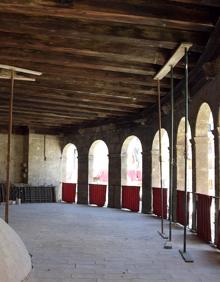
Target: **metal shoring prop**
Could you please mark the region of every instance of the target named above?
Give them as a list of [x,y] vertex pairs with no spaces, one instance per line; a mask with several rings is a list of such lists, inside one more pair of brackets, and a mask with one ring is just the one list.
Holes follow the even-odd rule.
[[5,204],[5,208],[4,219],[7,224],[9,221],[9,210],[10,188],[10,172],[11,150],[11,138],[12,134],[13,114],[13,110],[14,88],[14,84],[15,80],[26,81],[35,81],[35,78],[26,77],[24,76],[16,75],[16,71],[17,72],[34,75],[38,75],[38,76],[42,74],[41,72],[32,71],[27,69],[18,68],[13,66],[4,65],[0,64],[0,69],[2,69],[7,72],[5,73],[0,73],[0,79],[10,79],[11,81],[11,90],[9,102],[8,127],[8,136],[7,157],[6,175],[6,179]]
[[183,250],[179,250],[180,253],[185,262],[193,263],[193,260],[190,255],[187,251],[186,235],[187,231],[186,229],[187,225],[188,214],[187,199],[187,180],[188,176],[187,169],[187,162],[188,148],[187,144],[188,126],[188,101],[189,97],[188,82],[188,51],[186,47],[185,50],[185,137],[184,139],[185,151],[184,157],[185,161],[185,165],[184,182],[184,211],[185,215],[184,226],[183,248]]
[[170,95],[171,111],[170,138],[171,139],[170,143],[169,162],[169,169],[170,167],[169,176],[169,235],[168,239],[164,245],[164,248],[167,249],[172,249],[172,216],[173,206],[172,202],[173,188],[173,169],[174,165],[173,150],[173,146],[174,126],[174,104],[173,77],[173,66],[171,66],[171,90]]
[[163,206],[164,208],[163,199],[163,191],[162,178],[163,174],[162,163],[162,156],[161,135],[161,108],[160,91],[160,81],[158,78],[157,82],[158,94],[158,111],[159,129],[159,163],[160,179],[161,197],[161,231],[158,231],[158,234],[164,239],[168,239],[164,232],[164,219]]
[[14,70],[11,70],[11,89],[9,103],[8,123],[8,139],[7,158],[6,177],[6,182],[5,201],[6,199],[5,208],[5,222],[8,223],[9,215],[9,207],[10,189],[10,169],[11,151],[11,139],[12,131],[13,113],[13,107],[14,89]]

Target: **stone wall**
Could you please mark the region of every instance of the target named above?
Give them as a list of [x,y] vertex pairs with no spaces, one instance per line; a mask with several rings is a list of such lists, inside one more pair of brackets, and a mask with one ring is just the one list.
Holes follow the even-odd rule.
[[[20,134],[14,134],[12,138],[11,149],[11,183],[28,183],[32,185],[55,185],[57,188],[57,195],[59,200],[61,173],[61,140],[58,136],[37,134],[30,133],[22,135]],[[3,183],[6,181],[7,147],[7,134],[0,134],[0,182]],[[25,174],[25,169],[27,170],[26,175]]]
[[32,185],[55,185],[58,189],[60,185],[61,175],[61,142],[59,136],[47,135],[35,134],[29,133],[29,146],[28,169],[28,183]]
[[[27,148],[25,148],[25,136],[23,135],[13,135],[12,137],[11,150],[11,180],[13,183],[17,183],[22,182],[22,165],[25,160],[24,159],[24,153]],[[7,145],[8,139],[7,134],[0,134],[0,183],[5,182],[6,178],[6,173],[7,153]]]

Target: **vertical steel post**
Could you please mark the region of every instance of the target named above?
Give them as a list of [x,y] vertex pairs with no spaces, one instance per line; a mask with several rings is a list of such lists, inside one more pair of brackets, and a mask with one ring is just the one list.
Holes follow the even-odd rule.
[[169,149],[170,147],[169,156],[169,170],[170,168],[169,175],[169,232],[168,241],[165,243],[164,248],[167,249],[172,249],[172,243],[171,245],[172,237],[172,205],[173,185],[173,168],[174,164],[173,155],[173,147],[174,119],[174,101],[173,74],[173,66],[171,66],[171,74],[170,87],[171,85],[170,96],[171,113],[170,122],[170,144]]
[[188,179],[187,170],[187,164],[188,148],[187,144],[188,128],[188,102],[189,98],[188,87],[188,51],[189,50],[185,49],[185,139],[184,137],[185,152],[184,156],[185,162],[184,184],[184,229],[183,246],[183,250],[180,250],[180,253],[183,258],[185,261],[186,262],[193,262],[192,258],[190,256],[187,251],[186,241],[187,223],[188,215],[187,217],[188,212],[187,201],[187,177]]
[[186,49],[185,52],[185,126],[184,145],[184,150],[185,154],[184,159],[185,163],[184,180],[184,238],[183,251],[186,252],[186,238],[187,218],[188,211],[187,200],[187,188],[188,168],[187,162],[188,154],[187,138],[188,132],[188,53]]
[[11,186],[10,179],[10,171],[11,153],[11,139],[12,131],[13,113],[13,107],[14,89],[14,72],[15,71],[11,70],[11,91],[9,101],[9,105],[8,124],[8,140],[7,157],[6,176],[6,194],[5,199],[6,197],[5,210],[5,222],[9,223],[9,206],[10,188],[10,184]]
[[163,175],[162,162],[162,148],[161,144],[162,140],[161,135],[161,108],[160,91],[160,80],[157,80],[158,96],[158,111],[159,129],[159,161],[160,179],[161,197],[161,230],[162,231],[158,232],[162,238],[167,239],[166,235],[164,233],[164,217],[163,206],[164,208],[163,199],[163,188],[162,179]]
[[174,96],[173,77],[173,68],[171,65],[171,95],[170,99],[171,105],[171,125],[170,134],[171,138],[170,145],[170,174],[169,201],[169,241],[172,241],[172,215],[173,203],[172,199],[173,195],[173,172],[174,162],[173,155],[173,151],[174,145],[173,147],[174,137]]

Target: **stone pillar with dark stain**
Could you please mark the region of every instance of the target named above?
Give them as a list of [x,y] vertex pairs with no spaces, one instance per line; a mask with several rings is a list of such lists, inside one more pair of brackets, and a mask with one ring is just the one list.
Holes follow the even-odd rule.
[[152,165],[151,148],[149,147],[148,149],[142,152],[142,196],[142,213],[148,214],[152,213]]
[[178,189],[177,184],[177,149],[174,145],[173,152],[173,183],[172,200],[172,221],[175,222],[176,220],[177,203],[177,187]]
[[193,194],[192,195],[193,203],[192,220],[192,230],[195,231],[196,231],[196,188],[197,184],[196,167],[196,143],[194,138],[191,139],[192,151],[192,190]]
[[121,157],[120,153],[110,153],[109,156],[109,175],[108,194],[109,192],[108,199],[108,207],[112,208],[116,208],[120,209],[121,207]]
[[79,151],[78,160],[78,199],[77,203],[80,204],[88,204],[88,154],[84,154]]
[[215,157],[215,195],[217,198],[212,200],[215,200],[215,239],[215,243],[217,243],[216,241],[218,237],[216,236],[218,236],[217,231],[218,233],[217,223],[218,225],[218,217],[220,205],[220,198],[219,200],[220,194],[220,127],[218,127],[214,130],[213,131],[214,139]]

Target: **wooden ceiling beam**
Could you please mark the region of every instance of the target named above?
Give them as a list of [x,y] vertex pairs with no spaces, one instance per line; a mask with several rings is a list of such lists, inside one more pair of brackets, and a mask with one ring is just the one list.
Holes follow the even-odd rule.
[[[159,25],[162,21],[168,25],[172,20],[183,21],[187,18],[189,22],[196,23],[210,24],[212,20],[210,16],[210,12],[213,4],[214,7],[219,7],[219,3],[217,6],[217,0],[213,1],[200,1],[192,0],[167,1],[157,0],[157,2],[147,1],[127,1],[119,2],[114,0],[110,0],[103,5],[103,1],[99,0],[91,1],[79,0],[69,7],[61,6],[55,1],[40,2],[32,1],[28,6],[26,0],[24,4],[22,1],[10,1],[5,0],[1,7],[5,12],[16,13],[24,13],[33,16],[46,16],[62,18],[69,18],[78,17],[76,18],[104,21],[115,21],[133,23],[137,24],[138,23],[147,24],[146,19],[151,19],[151,24],[155,24]],[[196,4],[198,5],[183,5],[174,2],[187,2],[191,4]],[[206,3],[207,10],[197,4],[203,3]],[[152,21],[155,19],[159,20],[156,22]],[[9,2],[9,5],[5,4]],[[211,7],[209,8],[209,3]]]
[[25,33],[39,33],[45,36],[54,36],[54,30],[57,34],[61,34],[65,37],[70,37],[79,36],[88,38],[100,36],[105,40],[111,40],[111,38],[130,38],[146,40],[150,39],[153,40],[177,42],[189,41],[199,45],[204,45],[208,39],[209,32],[203,32],[169,29],[166,27],[157,27],[137,25],[133,26],[121,23],[106,23],[102,25],[99,23],[86,21],[82,21],[75,19],[60,19],[60,20],[44,17],[43,22],[41,18],[28,16],[18,15],[5,14],[4,12],[0,12],[0,26],[2,31],[14,32],[14,26],[16,26],[16,32]]
[[62,42],[59,42],[59,37],[56,42],[50,42],[39,39],[34,39],[23,37],[17,34],[13,34],[5,32],[0,31],[1,48],[7,47],[12,49],[17,47],[19,51],[23,49],[28,53],[33,52],[40,53],[51,53],[57,56],[59,55],[66,54],[85,57],[94,57],[102,59],[107,57],[111,60],[118,62],[128,61],[129,62],[144,62],[148,62],[148,55],[154,52],[159,61],[164,59],[164,55],[169,55],[169,49],[157,47],[133,47],[127,46],[126,50],[124,49],[118,49],[118,46],[111,44],[111,50],[109,50],[109,46],[100,50],[95,48],[96,47],[86,45],[84,48],[80,47],[81,43],[78,44],[75,39],[72,46],[69,41],[65,41],[62,37]]
[[[42,97],[33,96],[23,93],[22,95],[16,94],[16,95],[14,99],[15,103],[15,105],[17,101],[21,101],[25,104],[26,102],[30,102],[37,103],[39,107],[46,105],[50,105],[55,107],[57,106],[61,106],[66,107],[66,109],[74,107],[84,107],[84,106],[88,107],[93,106],[91,107],[97,108],[105,106],[109,106],[111,112],[111,107],[113,107],[118,110],[122,108],[125,110],[130,109],[135,109],[142,108],[147,104],[147,100],[144,104],[144,102],[128,101],[126,103],[123,101],[115,101],[114,99],[108,100],[107,99],[103,100],[99,100],[95,99],[92,97],[84,99],[83,99],[79,97],[71,97],[73,98],[67,100],[59,99],[59,97],[51,99],[52,98]],[[3,101],[3,99],[7,99],[8,97],[4,95],[2,95],[1,97]],[[156,97],[152,98],[151,103],[156,102]]]
[[[99,67],[99,60],[102,64],[102,60],[106,61],[106,69],[104,66],[104,70],[114,71],[118,72],[133,72],[139,74],[148,74],[148,68],[155,68],[155,64],[162,65],[166,59],[171,54],[171,50],[166,49],[162,48],[151,48],[153,47],[143,48],[139,53],[138,48],[131,48],[127,47],[126,50],[119,50],[116,45],[114,50],[113,48],[111,52],[95,51],[88,49],[80,49],[70,46],[66,47],[52,46],[31,42],[30,40],[22,39],[24,40],[9,37],[9,38],[0,32],[1,49],[3,54],[7,56],[8,52],[11,52],[15,55],[15,50],[18,50],[18,54],[24,51],[27,55],[36,54],[41,54],[41,55],[50,53],[58,58],[58,62],[56,64],[54,61],[54,66],[58,64],[60,60],[60,56],[73,56],[72,64],[77,68],[87,68],[96,69],[101,68],[101,64]],[[92,58],[96,58],[97,62],[93,62],[95,66],[90,66],[84,62],[88,59],[88,60],[92,60]],[[191,53],[192,63],[196,64],[195,63],[199,55],[197,54]],[[7,52],[5,52],[5,48],[7,48]],[[179,67],[183,68],[180,64]],[[23,46],[20,48],[17,46]]]
[[[65,74],[54,76],[50,76],[46,74],[36,81],[36,86],[43,86],[47,87],[49,84],[51,88],[64,88],[75,91],[85,88],[90,89],[96,88],[103,89],[112,90],[113,92],[118,91],[125,91],[132,92],[133,90],[140,93],[147,91],[152,87],[156,87],[156,82],[150,77],[146,77],[146,82],[133,84],[126,81],[114,81],[96,80],[89,78],[79,78],[69,77],[65,77]],[[165,90],[170,88],[169,79],[164,79],[161,83],[161,87]]]
[[193,4],[199,6],[214,7],[219,8],[220,6],[220,1],[218,0],[169,0],[169,2],[179,3],[186,4]]
[[[87,112],[89,111],[87,110],[83,111],[75,111],[67,109],[64,111],[64,108],[59,108],[57,109],[45,107],[39,107],[38,105],[34,105],[31,107],[30,103],[26,102],[28,103],[17,102],[14,107],[13,111],[20,111],[20,113],[24,112],[25,113],[28,111],[34,113],[39,114],[39,118],[42,114],[53,115],[58,115],[60,112],[63,116],[63,112],[66,115],[72,116],[74,120],[74,117],[78,118],[79,117],[85,119],[92,119],[97,117],[98,115],[98,113],[94,111]],[[8,105],[3,103],[0,106],[0,111],[4,111],[8,112]],[[31,109],[31,110],[28,109],[32,108]]]
[[[47,52],[38,50],[25,49],[21,47],[15,47],[17,46],[9,47],[4,46],[0,46],[0,60],[4,62],[9,62],[13,59],[21,63],[27,65],[31,62],[42,64],[41,66],[43,71],[43,66],[49,65],[56,66],[71,68],[75,68],[95,70],[100,70],[131,73],[141,70],[145,71],[144,75],[146,75],[146,69],[148,69],[149,65],[157,68],[163,65],[171,55],[173,53],[171,51],[162,53],[162,52],[158,53],[153,51],[153,48],[148,54],[148,56],[143,57],[141,62],[141,56],[137,61],[133,61],[127,55],[123,56],[114,55],[114,58],[107,54],[101,56],[100,58],[90,54],[89,56],[62,52],[53,52],[53,50]],[[190,60],[189,67],[192,68],[196,63],[200,55],[194,53],[190,53]],[[182,69],[184,64],[180,63],[176,66]]]
[[[92,119],[87,117],[81,116],[82,117],[76,116],[70,116],[61,114],[57,114],[47,113],[41,112],[40,117],[38,112],[34,112],[27,109],[25,110],[26,109],[21,110],[15,109],[13,113],[15,118],[14,121],[16,121],[16,117],[19,117],[24,119],[25,121],[28,117],[28,120],[32,120],[37,122],[37,121],[41,123],[46,119],[51,121],[51,123],[55,123],[54,124],[62,122],[68,122],[68,120],[71,124],[74,120],[74,123],[76,120],[81,121],[85,120],[89,120]],[[0,117],[8,119],[8,113],[7,109],[3,108],[1,110]]]
[[[63,102],[62,105],[55,105],[58,103],[53,104],[51,100],[46,102],[42,101],[39,99],[29,98],[28,101],[21,97],[17,96],[15,96],[14,103],[14,107],[17,108],[25,106],[27,108],[37,109],[44,110],[48,110],[48,112],[55,113],[62,112],[60,113],[65,113],[74,114],[78,113],[80,116],[85,114],[97,117],[97,116],[102,115],[109,114],[113,115],[124,114],[131,112],[132,112],[136,109],[139,109],[144,107],[142,106],[137,106],[133,105],[133,106],[129,105],[129,107],[124,105],[111,107],[108,105],[104,104],[100,102],[95,103],[97,102],[88,103],[90,102],[82,103],[83,102],[73,103],[71,106],[68,102],[65,106]],[[4,106],[6,108],[8,107],[7,102],[8,98],[2,97],[2,103]],[[3,103],[5,100],[5,106]]]
[[[6,41],[14,40],[22,45],[25,41],[25,44],[31,44],[39,46],[58,47],[62,47],[67,49],[74,46],[75,49],[79,49],[91,51],[96,52],[127,54],[131,54],[131,59],[135,53],[137,56],[146,54],[146,50],[149,48],[172,49],[176,48],[179,42],[171,41],[167,41],[147,39],[142,40],[142,39],[111,37],[111,40],[108,40],[106,45],[106,40],[103,40],[102,36],[95,35],[88,37],[88,35],[81,34],[74,34],[74,37],[70,36],[64,37],[60,34],[53,35],[55,34],[46,35],[40,32],[41,31],[32,33],[27,30],[26,34],[20,30],[6,30],[2,27],[0,27],[0,34],[2,39]],[[192,51],[201,53],[204,49],[204,45],[199,45],[194,42]],[[104,39],[108,39],[105,36]]]
[[[35,67],[40,67],[44,74],[44,78],[51,78],[56,79],[58,75],[61,78],[65,80],[63,81],[70,79],[74,81],[74,79],[82,78],[84,79],[86,77],[91,80],[111,82],[121,82],[129,84],[135,84],[146,85],[152,78],[156,72],[156,67],[154,71],[149,69],[149,74],[142,75],[142,74],[125,73],[118,71],[110,71],[103,69],[92,69],[92,66],[89,70],[90,65],[86,64],[88,68],[76,68],[65,65],[66,64],[62,65],[60,59],[57,61],[60,61],[60,65],[45,64],[49,60],[45,59],[45,63],[40,63],[41,64],[36,63]],[[26,55],[26,60],[30,58],[30,63],[22,65],[32,65],[30,64],[37,61],[34,58],[31,62],[31,56]],[[182,78],[182,73],[178,70],[175,78],[178,79]],[[4,57],[0,55],[0,60],[5,62]],[[12,59],[10,61],[12,61],[15,57],[11,54]],[[22,64],[22,59],[20,61]],[[1,52],[1,46],[0,49]],[[46,53],[45,56],[46,59]],[[19,57],[22,58],[22,56]],[[43,57],[42,60],[43,62]]]
[[[131,92],[130,97],[128,95],[123,97],[124,96],[105,95],[99,94],[101,95],[96,95],[92,93],[86,93],[88,92],[83,93],[71,91],[67,92],[60,91],[55,93],[51,90],[43,91],[39,89],[37,91],[37,87],[31,87],[31,89],[27,87],[18,87],[16,84],[16,95],[20,97],[27,98],[32,98],[36,97],[40,100],[46,99],[61,102],[59,103],[66,102],[72,104],[76,102],[82,101],[82,103],[87,100],[96,102],[97,100],[102,101],[106,104],[112,105],[116,104],[121,105],[119,104],[136,103],[154,103],[156,100],[156,95],[145,95],[133,96]],[[8,97],[8,87],[0,87],[0,92],[3,97]]]
[[[61,85],[58,81],[53,81],[53,83],[43,82],[45,81],[37,82],[33,85],[32,84],[32,89],[36,90],[38,94],[39,93],[44,92],[48,93],[48,92],[60,95],[60,94],[64,94],[72,96],[73,95],[81,95],[81,94],[98,96],[100,95],[106,97],[106,96],[117,97],[128,97],[140,98],[138,97],[153,95],[153,96],[157,95],[157,86],[155,82],[153,86],[135,87],[130,87],[114,85],[113,86],[106,84],[104,89],[103,84],[95,85],[86,85],[79,83],[75,85],[66,83]],[[28,86],[21,82],[16,82],[15,88],[21,89],[26,89],[26,91],[29,91]],[[8,84],[5,80],[0,82],[1,87],[5,87],[6,93],[8,88]],[[167,86],[161,86],[161,94],[164,95],[167,93]]]
[[202,31],[204,32],[211,31],[213,27],[213,23],[209,22],[205,23],[201,22],[189,21],[173,19],[170,19],[155,17],[153,15],[145,16],[133,15],[110,12],[103,12],[88,10],[82,10],[84,11],[76,10],[72,10],[66,9],[65,14],[61,11],[57,11],[57,9],[51,8],[42,11],[42,8],[33,8],[15,5],[13,6],[6,7],[5,4],[0,4],[0,9],[4,9],[4,13],[21,14],[32,16],[43,17],[45,16],[59,19],[60,18],[87,20],[103,23],[104,22],[118,23],[142,25],[147,26],[165,27],[172,29],[186,30],[193,31]]

